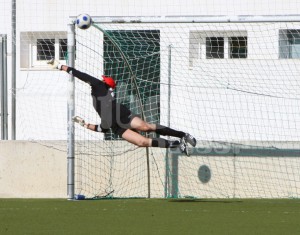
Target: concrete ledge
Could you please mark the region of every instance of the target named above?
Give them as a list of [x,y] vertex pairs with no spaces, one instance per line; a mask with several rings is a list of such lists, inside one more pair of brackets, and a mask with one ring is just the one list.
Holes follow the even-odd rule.
[[0,198],[67,198],[67,165],[66,142],[64,141],[31,142],[27,141],[0,141]]

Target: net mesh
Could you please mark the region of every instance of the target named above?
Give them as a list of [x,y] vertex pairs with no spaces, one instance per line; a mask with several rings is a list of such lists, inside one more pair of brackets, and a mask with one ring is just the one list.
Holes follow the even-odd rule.
[[[158,123],[193,134],[199,142],[196,148],[190,148],[191,157],[184,156],[177,151],[154,148],[139,148],[124,141],[112,133],[104,134],[94,133],[76,126],[76,192],[91,197],[100,197],[108,194],[114,197],[288,197],[299,197],[299,159],[296,155],[299,148],[299,106],[299,62],[296,58],[298,50],[296,41],[300,38],[296,23],[288,23],[172,23],[104,24],[98,23],[87,30],[76,30],[76,68],[100,78],[102,74],[113,77],[117,82],[116,94],[117,100],[151,123]],[[76,80],[76,115],[82,116],[90,123],[101,123],[93,108],[89,86]]]

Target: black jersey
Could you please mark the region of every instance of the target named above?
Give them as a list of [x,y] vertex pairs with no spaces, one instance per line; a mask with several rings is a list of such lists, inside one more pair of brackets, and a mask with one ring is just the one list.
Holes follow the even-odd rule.
[[105,133],[110,127],[115,133],[122,134],[125,130],[130,128],[131,114],[130,110],[125,106],[121,104],[117,103],[113,90],[100,80],[90,75],[77,70],[73,68],[69,67],[68,72],[76,77],[81,80],[87,83],[91,86],[91,93],[93,100],[93,105],[96,111],[99,115],[101,119],[101,128]]

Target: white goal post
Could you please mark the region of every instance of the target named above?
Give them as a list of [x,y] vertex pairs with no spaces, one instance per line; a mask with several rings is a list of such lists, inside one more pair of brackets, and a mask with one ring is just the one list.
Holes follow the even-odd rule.
[[191,157],[183,156],[177,151],[150,148],[144,149],[131,145],[112,134],[92,133],[72,123],[72,115],[83,116],[90,123],[101,122],[93,109],[89,89],[85,84],[71,77],[69,82],[68,117],[68,196],[71,200],[77,194],[85,194],[88,198],[115,197],[169,197],[230,198],[295,198],[300,196],[300,135],[298,131],[300,127],[300,95],[299,91],[300,77],[300,16],[290,15],[274,16],[164,17],[102,17],[92,16],[94,26],[86,30],[75,29],[73,24],[69,25],[68,38],[68,65],[95,76],[99,77],[104,74],[114,77],[117,81],[116,98],[149,122],[159,123],[193,134],[198,140],[197,148],[191,148]]

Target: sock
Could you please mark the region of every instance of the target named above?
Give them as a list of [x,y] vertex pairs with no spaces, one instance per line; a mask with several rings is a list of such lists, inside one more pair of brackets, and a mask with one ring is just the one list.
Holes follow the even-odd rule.
[[179,147],[180,143],[180,141],[176,140],[166,140],[162,138],[154,138],[153,140],[152,138],[152,143],[151,147],[169,148],[175,148]]
[[181,131],[177,131],[168,127],[158,124],[156,125],[156,129],[155,131],[157,134],[171,136],[181,138],[185,136],[185,133]]
[[152,145],[150,146],[155,147],[168,148],[170,145],[169,141],[162,138],[153,138],[152,141]]

